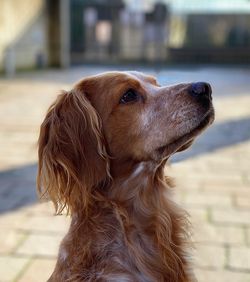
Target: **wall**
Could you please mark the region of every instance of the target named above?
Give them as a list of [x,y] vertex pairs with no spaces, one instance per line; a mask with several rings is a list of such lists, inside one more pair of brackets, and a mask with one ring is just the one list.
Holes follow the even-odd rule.
[[10,73],[14,72],[17,69],[24,69],[36,67],[41,67],[47,65],[48,56],[47,43],[47,22],[46,17],[45,4],[43,0],[24,0],[20,1],[16,0],[0,0],[0,70],[4,70]]

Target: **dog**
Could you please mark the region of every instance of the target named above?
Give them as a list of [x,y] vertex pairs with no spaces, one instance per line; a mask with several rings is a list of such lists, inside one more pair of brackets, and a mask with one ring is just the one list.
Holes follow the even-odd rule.
[[107,281],[112,282],[191,282],[195,281],[188,253],[188,221],[185,212],[171,200],[171,180],[164,175],[164,165],[173,154],[187,149],[198,135],[214,121],[214,114],[210,85],[204,82],[179,84],[172,86],[160,86],[154,77],[137,72],[118,72],[114,71],[92,76],[83,79],[75,85],[71,91],[61,93],[49,109],[40,129],[39,146],[39,158],[37,182],[39,192],[52,200],[59,215],[65,209],[72,218],[70,227],[60,246],[57,262],[53,273],[48,281],[53,282]]

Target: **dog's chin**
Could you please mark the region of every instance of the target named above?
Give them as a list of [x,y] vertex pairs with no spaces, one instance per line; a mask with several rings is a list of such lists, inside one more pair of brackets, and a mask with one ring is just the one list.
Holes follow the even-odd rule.
[[170,156],[177,152],[180,152],[185,150],[191,146],[197,136],[201,134],[207,127],[213,123],[214,119],[214,110],[212,107],[201,120],[199,124],[190,131],[172,142],[162,147],[158,148],[158,153],[160,154],[161,158],[165,158]]

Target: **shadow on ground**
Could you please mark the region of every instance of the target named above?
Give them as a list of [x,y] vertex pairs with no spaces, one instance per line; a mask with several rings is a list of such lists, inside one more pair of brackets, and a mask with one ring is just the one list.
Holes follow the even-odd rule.
[[34,165],[29,165],[13,169],[0,172],[0,213],[7,212],[11,210],[15,210],[27,205],[33,204],[37,201],[36,188],[36,173],[37,167],[34,163]]
[[177,154],[173,157],[172,162],[177,162],[198,156],[199,155],[217,150],[226,147],[230,146],[246,141],[250,139],[250,117],[237,120],[228,120],[225,122],[215,124],[207,129],[205,133],[201,135],[193,145],[193,146],[186,151]]
[[[189,150],[175,155],[172,160],[172,162],[177,162],[191,158],[210,152],[247,141],[250,139],[250,118],[243,118],[245,119],[233,120],[216,124],[206,131]],[[36,178],[37,165],[35,164],[0,172],[0,213],[4,213],[9,211],[18,209],[24,206],[36,203],[37,199],[35,184]]]

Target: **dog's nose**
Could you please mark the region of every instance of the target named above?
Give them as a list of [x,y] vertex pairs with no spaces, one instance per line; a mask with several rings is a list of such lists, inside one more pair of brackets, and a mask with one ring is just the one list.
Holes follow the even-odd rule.
[[198,83],[194,83],[191,85],[189,93],[191,94],[191,96],[198,98],[207,98],[211,99],[212,98],[211,93],[212,95],[212,89],[210,85],[210,84],[203,82],[196,82]]

